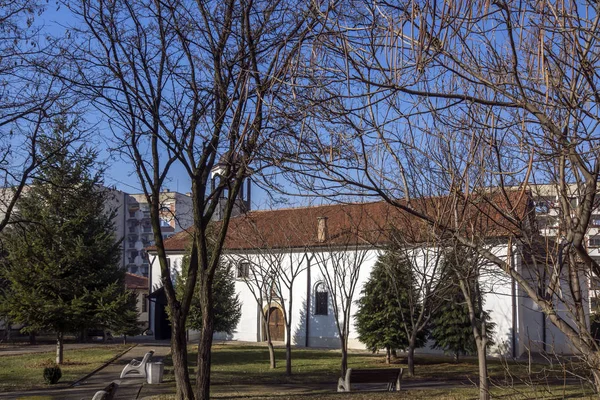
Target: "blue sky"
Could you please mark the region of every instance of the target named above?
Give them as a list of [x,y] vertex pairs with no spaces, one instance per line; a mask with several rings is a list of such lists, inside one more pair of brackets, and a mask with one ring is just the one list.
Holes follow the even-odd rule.
[[[114,186],[118,189],[130,193],[138,193],[142,191],[138,178],[135,173],[132,162],[124,157],[108,150],[115,145],[111,140],[113,133],[102,115],[89,107],[85,114],[84,118],[87,126],[92,127],[93,132],[88,143],[100,151],[100,160],[106,162],[107,168],[105,178],[106,186]],[[50,3],[34,23],[42,29],[42,35],[49,34],[53,36],[60,36],[64,34],[67,27],[78,22],[64,5]],[[181,193],[191,192],[191,181],[188,175],[180,165],[175,165],[169,177],[169,181],[165,187],[172,191],[177,191]],[[269,208],[269,196],[258,185],[253,185],[252,200],[252,208]]]

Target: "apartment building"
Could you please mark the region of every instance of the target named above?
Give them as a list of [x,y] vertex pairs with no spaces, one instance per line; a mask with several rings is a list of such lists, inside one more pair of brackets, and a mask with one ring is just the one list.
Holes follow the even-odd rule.
[[[108,187],[100,186],[98,190],[108,191],[108,199],[105,206],[106,211],[115,210],[114,225],[115,237],[122,240],[122,252],[121,265],[126,268],[127,272],[148,277],[149,268],[148,259],[143,248],[153,244],[154,238],[151,224],[149,207],[144,194],[132,194]],[[184,194],[164,189],[160,196],[161,216],[160,214],[161,232],[164,239],[192,225],[193,221],[192,212],[192,200],[189,194]],[[12,188],[1,188],[0,193],[0,217],[4,217],[5,205],[12,195]]]
[[[124,194],[122,202],[115,204],[119,210],[117,218],[123,217],[121,222],[116,223],[117,231],[117,237],[123,238],[122,246],[123,250],[123,263],[128,272],[147,277],[149,270],[148,258],[144,249],[154,243],[154,236],[150,220],[150,212],[149,205],[146,201],[145,194]],[[160,196],[160,215],[161,233],[164,239],[192,225],[193,221],[192,210],[192,200],[189,194],[184,194],[164,189]]]
[[[543,185],[529,185],[535,205],[536,221],[541,234],[555,239],[560,242],[560,231],[561,211],[559,194],[556,186],[545,184]],[[600,207],[597,206],[593,211],[587,230],[586,245],[590,256],[600,263]],[[590,302],[590,312],[596,312],[600,311],[600,280],[587,276],[589,284]],[[567,200],[572,210],[577,208],[580,197],[577,185],[572,184],[567,187]]]

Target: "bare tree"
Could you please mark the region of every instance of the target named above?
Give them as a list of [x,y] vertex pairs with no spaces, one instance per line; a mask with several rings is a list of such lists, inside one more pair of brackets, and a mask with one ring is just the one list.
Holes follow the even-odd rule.
[[483,307],[484,303],[484,294],[482,289],[485,272],[485,261],[472,249],[463,247],[459,245],[455,245],[443,252],[445,259],[444,266],[449,269],[448,274],[459,287],[464,299],[468,310],[469,318],[478,357],[480,398],[490,398],[487,361],[487,357],[489,340],[488,333],[489,328],[486,314]]
[[[567,338],[589,367],[596,385],[600,391],[600,352],[587,323],[586,279],[599,277],[600,268],[586,245],[592,213],[596,207],[600,167],[597,130],[599,121],[598,90],[600,55],[597,50],[599,17],[596,3],[571,1],[543,3],[504,1],[471,3],[359,2],[340,2],[320,14],[317,46],[304,65],[307,72],[298,107],[304,118],[293,121],[285,143],[280,143],[283,173],[305,188],[335,196],[357,193],[375,195],[428,223],[440,235],[451,236],[498,266]],[[439,217],[445,212],[452,214],[485,204],[499,213],[513,234],[513,254],[521,253],[529,267],[519,270],[507,259],[495,255],[450,220]],[[532,184],[550,184],[558,200],[554,239],[544,244],[534,224],[518,204]],[[462,201],[438,210],[423,210],[414,206],[415,197],[451,194]]]
[[43,11],[43,3],[30,0],[15,0],[4,3],[0,9],[0,187],[2,188],[0,196],[0,232],[6,227],[15,208],[15,204],[37,168],[44,160],[40,159],[38,148],[39,142],[49,128],[53,118],[66,110],[76,113],[72,106],[72,99],[65,94],[64,87],[52,75],[47,73],[46,66],[55,66],[58,56],[40,37],[40,28],[34,25],[35,20]]
[[[431,243],[426,242],[421,244],[407,243],[399,232],[393,232],[392,237],[392,244],[389,250],[395,253],[400,257],[405,259],[409,268],[407,272],[410,276],[410,287],[404,282],[397,282],[396,278],[391,281],[399,304],[407,306],[401,315],[403,325],[408,342],[408,353],[407,360],[409,376],[415,376],[414,354],[418,339],[428,328],[432,316],[444,302],[443,291],[449,284],[444,275],[442,267],[443,253]],[[400,301],[403,297],[406,301]]]
[[[259,310],[263,330],[269,353],[269,362],[271,370],[277,367],[275,355],[269,324],[271,315],[271,309],[273,304],[275,282],[277,275],[277,271],[273,270],[271,264],[265,264],[252,257],[241,258],[238,254],[225,253],[225,257],[237,267],[238,272],[238,277],[243,278],[248,288],[255,300]],[[247,276],[245,269],[248,266]]]
[[314,240],[313,233],[308,225],[298,219],[296,215],[283,212],[271,211],[272,217],[265,219],[262,213],[249,213],[236,224],[231,236],[242,242],[253,254],[246,259],[252,266],[251,278],[246,280],[262,312],[262,318],[265,324],[266,337],[271,357],[271,367],[274,368],[274,355],[269,327],[271,305],[281,305],[285,328],[286,366],[286,375],[292,375],[292,334],[295,286],[299,278],[306,272],[310,259],[310,246]]
[[287,245],[275,249],[269,247],[259,250],[261,262],[270,266],[276,273],[275,280],[271,289],[275,294],[282,307],[285,327],[286,367],[286,373],[288,376],[292,375],[292,333],[294,302],[294,290],[297,279],[306,271],[310,258],[308,248],[308,244],[301,241],[302,235],[296,235],[296,230],[299,225],[285,224],[280,220],[276,229],[277,234],[286,236]]
[[[170,310],[173,334],[172,347],[178,398],[209,398],[211,350],[213,331],[212,283],[227,232],[229,220],[241,187],[256,153],[270,136],[277,132],[278,121],[272,118],[270,110],[278,106],[294,73],[294,64],[303,45],[310,24],[306,5],[300,2],[270,1],[193,1],[141,2],[90,0],[70,6],[84,25],[73,27],[74,41],[64,46],[64,50],[78,66],[75,75],[62,77],[74,84],[90,98],[111,124],[118,144],[133,162],[150,207],[151,217],[161,274]],[[179,165],[191,179],[193,203],[193,241],[185,293],[180,302],[176,299],[160,231],[159,191],[170,176],[173,165]],[[200,287],[203,321],[198,353],[195,396],[189,379],[185,332],[185,322],[197,279]],[[223,207],[222,221],[218,226],[213,251],[209,253],[207,230],[217,207]],[[211,186],[210,179],[212,167],[218,167],[218,176]]]
[[339,336],[341,352],[341,377],[345,376],[348,365],[348,343],[352,318],[352,307],[360,277],[361,267],[375,253],[371,246],[359,239],[359,232],[354,228],[345,233],[348,237],[340,244],[329,244],[314,254],[320,273],[325,283],[326,288],[331,296],[330,302]]

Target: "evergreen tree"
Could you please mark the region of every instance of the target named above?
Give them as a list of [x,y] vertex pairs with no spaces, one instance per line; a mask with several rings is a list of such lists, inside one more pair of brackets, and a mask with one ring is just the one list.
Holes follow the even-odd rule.
[[[437,311],[432,319],[432,327],[430,333],[430,337],[433,341],[433,348],[437,348],[454,355],[456,361],[458,361],[460,355],[471,355],[476,354],[477,349],[469,316],[468,308],[463,293],[458,285],[450,285],[444,294],[445,302]],[[491,320],[488,313],[484,312],[486,323],[486,329],[487,335],[490,341],[489,344],[493,344],[492,338],[495,325]],[[484,306],[474,302],[477,308]]]
[[[232,274],[230,263],[222,263],[221,261],[215,273],[213,285],[214,317],[214,332],[224,332],[231,334],[237,325],[241,317],[241,303],[235,289],[235,281]],[[200,287],[199,282],[197,282],[187,321],[188,328],[196,330],[200,330],[202,326],[202,316],[199,292]],[[182,297],[185,286],[185,281],[183,277],[187,276],[187,272],[189,265],[189,256],[184,256],[182,263],[182,274],[178,274],[176,278],[177,283],[176,292],[178,297]]]
[[[109,303],[125,290],[123,282],[125,272],[119,268],[120,254],[120,243],[115,239],[113,221],[115,211],[105,211],[109,193],[101,189],[102,179],[102,170],[96,168],[97,153],[83,145],[74,148],[70,146],[72,133],[77,129],[76,123],[68,121],[65,116],[55,121],[53,133],[40,142],[43,164],[26,193],[21,197],[11,227],[5,233],[3,240],[6,252],[1,275],[9,284],[8,296],[4,300],[10,316],[15,323],[24,324],[29,331],[51,330],[57,333],[57,363],[62,363],[64,333],[77,332],[98,322],[97,313],[98,300],[107,287],[114,285],[114,293],[104,299]],[[122,308],[118,312],[126,311]]]
[[[124,291],[122,285],[114,283],[101,290],[94,293],[96,308],[95,319],[96,321],[95,326],[103,329],[108,330],[117,335],[123,335],[123,341],[126,342],[126,337],[140,334],[143,330],[138,318],[139,314],[137,310],[137,298],[135,292],[127,290]],[[104,337],[106,340],[106,331]]]
[[[386,359],[389,361],[390,351],[397,348],[406,348],[409,343],[405,323],[409,320],[405,318],[409,309],[408,302],[410,300],[409,291],[414,289],[414,285],[410,267],[404,259],[394,252],[388,251],[379,257],[372,271],[369,279],[361,292],[361,298],[357,301],[358,309],[356,316],[356,325],[359,338],[372,352],[385,347],[387,355]],[[425,342],[426,335],[424,332],[418,335],[417,347],[421,347]]]

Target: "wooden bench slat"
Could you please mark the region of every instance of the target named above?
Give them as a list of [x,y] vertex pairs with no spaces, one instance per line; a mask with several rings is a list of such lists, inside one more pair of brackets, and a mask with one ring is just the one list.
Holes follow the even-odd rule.
[[400,373],[400,369],[389,370],[382,369],[378,370],[354,370],[352,371],[350,379],[352,383],[386,383],[391,381],[395,381],[398,377]]
[[340,378],[338,384],[338,392],[351,391],[352,384],[378,383],[387,384],[387,390],[389,391],[400,390],[400,385],[403,368],[383,369],[353,369],[351,368],[347,370],[345,378]]

